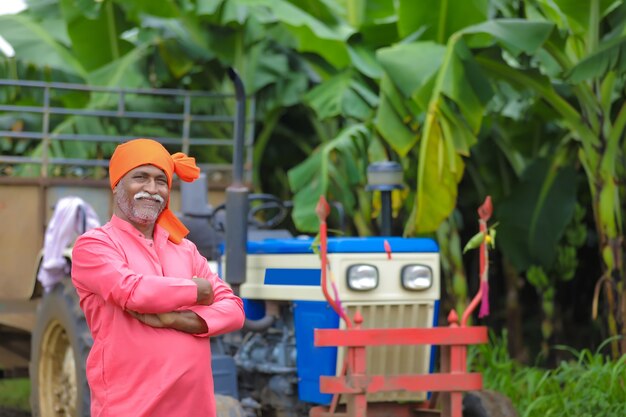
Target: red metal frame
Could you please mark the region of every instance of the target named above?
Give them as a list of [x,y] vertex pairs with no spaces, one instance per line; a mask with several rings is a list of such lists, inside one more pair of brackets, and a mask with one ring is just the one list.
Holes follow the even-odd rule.
[[[466,391],[482,389],[482,376],[477,373],[468,373],[466,367],[466,345],[487,343],[487,327],[458,327],[458,317],[454,311],[448,317],[450,326],[441,328],[371,329],[361,329],[362,318],[357,312],[352,329],[315,329],[315,347],[342,346],[348,348],[343,372],[338,376],[320,376],[320,392],[334,394],[333,402],[330,407],[318,406],[310,411],[310,417],[358,417],[390,415],[396,416],[432,415],[432,404],[420,404],[416,403],[375,405],[367,403],[367,393],[395,391],[429,391],[442,392],[441,417],[462,417],[462,393]],[[366,346],[397,345],[415,345],[413,344],[441,345],[441,372],[436,374],[400,375],[395,376],[375,375],[366,375]],[[338,412],[338,398],[342,394],[346,399],[346,408]]]
[[[339,316],[346,321],[346,329],[315,329],[314,342],[315,347],[342,346],[348,348],[341,373],[337,376],[320,376],[320,392],[334,394],[331,405],[312,407],[309,417],[375,417],[390,416],[399,417],[437,415],[444,417],[462,417],[462,396],[464,391],[482,390],[482,376],[477,373],[468,373],[466,361],[467,345],[488,343],[487,328],[483,326],[465,327],[469,316],[487,294],[486,280],[487,248],[484,241],[480,248],[481,288],[464,313],[460,327],[457,313],[453,309],[448,316],[449,327],[437,328],[361,329],[363,318],[357,310],[353,324],[345,313],[339,300],[333,300],[326,288],[327,252],[326,220],[329,211],[327,202],[322,195],[316,211],[320,220],[320,238],[322,270],[322,290],[329,303]],[[370,346],[393,345],[440,345],[440,374],[399,375],[393,376],[379,375],[367,375],[366,362],[366,348]],[[387,391],[431,391],[439,394],[441,405],[440,413],[433,409],[433,403],[367,403],[367,394]],[[489,198],[479,210],[481,231],[486,231],[486,223],[491,214],[491,203]],[[343,394],[347,404],[339,406],[339,398]],[[387,243],[385,250],[391,260],[391,250]]]

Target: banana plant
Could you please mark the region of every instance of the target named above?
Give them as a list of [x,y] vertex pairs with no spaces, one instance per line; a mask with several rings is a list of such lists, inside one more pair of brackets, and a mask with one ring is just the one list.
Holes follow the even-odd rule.
[[562,129],[570,133],[564,139],[564,146],[571,141],[578,147],[578,158],[587,177],[604,269],[597,286],[604,286],[608,310],[607,323],[611,335],[622,334],[621,347],[616,340],[612,345],[612,351],[615,356],[626,351],[626,326],[622,324],[620,329],[617,323],[626,323],[626,292],[622,242],[624,233],[622,200],[624,190],[618,187],[625,181],[624,158],[626,115],[626,103],[618,92],[623,90],[623,77],[626,72],[626,65],[621,58],[626,50],[626,24],[623,18],[626,8],[621,2],[591,0],[582,8],[576,1],[557,0],[552,2],[538,2],[536,8],[530,5],[527,9],[530,18],[543,21],[553,20],[559,30],[553,33],[535,57],[538,64],[550,77],[531,71],[512,70],[507,63],[483,56],[477,58],[480,66],[493,77],[507,82],[516,87],[533,90],[539,98],[558,113],[562,121]]
[[[380,98],[375,120],[376,130],[395,154],[402,158],[417,158],[415,191],[410,219],[405,228],[405,234],[419,234],[433,232],[451,212],[456,202],[459,182],[464,172],[464,158],[475,143],[494,93],[494,83],[505,83],[519,90],[532,91],[536,100],[545,103],[559,118],[558,126],[563,147],[577,146],[579,160],[586,174],[593,199],[593,207],[605,270],[601,284],[607,285],[608,325],[611,334],[621,333],[626,336],[626,325],[618,330],[617,322],[626,323],[626,290],[622,255],[623,227],[620,184],[624,184],[624,132],[626,125],[626,106],[622,94],[626,47],[625,22],[626,6],[620,2],[593,0],[581,4],[572,0],[524,2],[523,18],[487,19],[488,4],[479,2],[463,5],[453,1],[437,2],[439,7],[419,8],[409,2],[399,1],[396,30],[398,41],[387,46],[374,48],[375,56],[383,71],[382,77],[376,79]],[[323,34],[336,45],[324,54],[337,53],[328,62],[332,64],[340,61],[344,49],[335,43],[343,41],[341,30],[333,36]],[[307,44],[305,37],[299,37],[299,50],[314,50],[318,43]],[[538,201],[544,201],[550,188],[545,188]],[[626,337],[622,341],[622,351],[626,351]],[[619,295],[617,300],[613,300],[614,288]],[[300,19],[299,29],[308,24]],[[614,355],[619,350],[614,343]]]
[[[626,301],[621,243],[623,239],[623,223],[619,184],[623,184],[624,132],[626,124],[626,105],[621,94],[626,66],[623,59],[626,43],[624,14],[626,10],[621,2],[591,0],[581,7],[577,1],[552,1],[524,2],[525,19],[496,19],[463,28],[451,34],[444,44],[421,40],[407,45],[399,44],[377,52],[383,67],[405,100],[395,120],[410,122],[404,124],[405,134],[390,138],[397,152],[406,152],[412,143],[406,141],[416,129],[402,111],[409,108],[407,102],[425,113],[421,128],[417,127],[419,152],[417,183],[412,217],[406,228],[406,234],[431,232],[448,216],[456,202],[458,183],[463,173],[464,163],[461,158],[475,142],[487,104],[494,95],[487,86],[496,81],[508,83],[518,89],[530,90],[556,112],[561,121],[563,146],[569,146],[572,140],[578,148],[578,158],[585,171],[593,199],[594,211],[605,269],[601,283],[607,283],[608,325],[611,334],[621,333],[626,336],[626,326],[618,330],[617,322],[626,322],[626,309],[620,308]],[[412,83],[406,82],[407,74],[413,74]],[[620,295],[613,301],[614,288]],[[626,347],[626,337],[622,341],[622,352]],[[619,353],[615,342],[612,353]],[[618,313],[624,316],[616,320]]]

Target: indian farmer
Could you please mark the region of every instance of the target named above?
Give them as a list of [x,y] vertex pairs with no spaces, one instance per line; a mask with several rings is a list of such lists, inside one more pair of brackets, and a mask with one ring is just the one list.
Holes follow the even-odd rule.
[[75,244],[72,257],[72,279],[94,341],[87,360],[87,378],[91,392],[91,417],[168,417],[215,416],[215,401],[211,368],[210,337],[240,329],[244,321],[242,302],[214,272],[192,242],[184,238],[188,231],[168,207],[173,173],[189,183],[200,176],[195,160],[182,153],[171,154],[158,142],[148,139],[136,139],[118,146],[111,158],[109,171],[114,203],[113,215],[109,222],[82,235]]

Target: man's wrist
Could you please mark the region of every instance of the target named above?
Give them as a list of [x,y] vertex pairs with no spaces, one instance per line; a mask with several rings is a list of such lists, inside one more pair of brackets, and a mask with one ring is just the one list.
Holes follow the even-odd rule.
[[158,314],[158,316],[160,320],[164,327],[169,328],[174,328],[178,318],[178,312],[174,311],[172,312]]

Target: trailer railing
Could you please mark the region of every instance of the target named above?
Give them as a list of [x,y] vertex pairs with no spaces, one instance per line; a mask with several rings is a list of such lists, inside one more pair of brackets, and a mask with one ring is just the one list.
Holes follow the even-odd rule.
[[[0,176],[11,176],[17,166],[29,164],[39,166],[34,175],[45,178],[51,176],[54,167],[63,167],[80,172],[89,167],[107,167],[110,152],[116,144],[140,137],[148,137],[157,140],[173,151],[179,151],[195,156],[200,167],[210,179],[212,173],[229,178],[232,168],[231,163],[211,160],[199,148],[208,146],[227,149],[232,155],[237,121],[237,106],[235,94],[226,94],[178,89],[150,89],[102,87],[79,84],[2,79],[0,83],[0,138],[6,142],[0,157]],[[248,114],[253,115],[245,120],[245,181],[251,181],[252,152],[254,129],[254,97],[248,97]],[[87,157],[77,157],[59,152],[59,146],[71,142],[82,142],[97,150]],[[21,142],[31,151],[17,154],[7,149],[6,144]],[[67,121],[71,118],[84,124],[82,129],[71,128]],[[85,123],[95,126],[100,131],[90,132],[84,127]],[[15,100],[21,95],[25,96],[28,100]],[[144,132],[136,126],[146,126]],[[73,96],[74,100],[67,100],[68,96]],[[66,103],[80,103],[73,106]],[[214,155],[221,151],[209,152]],[[232,159],[220,158],[227,161]]]

